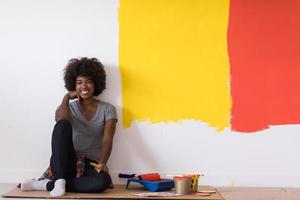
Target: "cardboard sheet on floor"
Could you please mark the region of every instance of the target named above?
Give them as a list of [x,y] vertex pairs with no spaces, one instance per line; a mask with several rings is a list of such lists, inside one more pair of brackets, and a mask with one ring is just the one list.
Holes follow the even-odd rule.
[[[127,189],[126,189],[124,185],[115,185],[114,189],[107,189],[105,192],[101,193],[66,193],[66,195],[60,198],[65,199],[189,199],[212,200],[223,200],[223,199],[219,194],[218,192],[214,193],[209,196],[199,196],[195,194],[188,195],[184,195],[172,197],[140,197],[133,194],[136,193],[140,193],[149,192],[140,187],[134,186]],[[52,198],[49,196],[49,192],[45,191],[22,191],[18,188],[17,187],[4,194],[2,194],[2,197],[11,198]],[[205,187],[205,189],[213,189],[215,188],[209,187]]]

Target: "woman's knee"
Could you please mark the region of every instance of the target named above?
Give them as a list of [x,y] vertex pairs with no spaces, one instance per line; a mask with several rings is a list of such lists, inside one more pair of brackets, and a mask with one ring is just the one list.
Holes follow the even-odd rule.
[[56,122],[55,129],[57,126],[57,128],[70,130],[71,128],[72,130],[71,123],[67,120],[60,120]]
[[68,137],[72,135],[72,127],[69,121],[65,120],[60,120],[56,122],[53,132],[53,134],[64,136],[67,136]]

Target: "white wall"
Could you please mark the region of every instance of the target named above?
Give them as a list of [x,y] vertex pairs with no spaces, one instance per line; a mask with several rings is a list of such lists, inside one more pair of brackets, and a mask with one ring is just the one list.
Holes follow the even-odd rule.
[[105,64],[108,75],[108,88],[100,98],[116,105],[119,119],[113,150],[109,164],[114,181],[118,183],[124,181],[117,178],[119,172],[141,173],[155,171],[164,175],[180,173],[203,173],[207,175],[200,180],[200,184],[232,186],[300,186],[300,160],[298,154],[300,150],[300,125],[272,127],[268,130],[252,134],[246,134],[236,133],[229,130],[219,133],[205,124],[195,121],[183,121],[179,123],[162,123],[153,125],[146,122],[136,122],[128,129],[122,128],[121,105],[120,75],[118,69],[118,0],[0,0],[0,112],[0,182],[18,182],[28,178],[39,176],[48,165],[50,154],[50,141],[52,129],[54,122],[54,112],[66,91],[63,86],[62,71],[69,58],[82,56],[97,57]]

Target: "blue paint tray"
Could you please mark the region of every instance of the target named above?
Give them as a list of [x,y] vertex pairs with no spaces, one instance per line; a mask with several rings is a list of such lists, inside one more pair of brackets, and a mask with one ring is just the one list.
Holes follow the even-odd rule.
[[168,190],[172,189],[174,186],[174,181],[171,179],[161,179],[161,181],[152,181],[140,180],[136,178],[131,178],[127,180],[127,184],[126,188],[128,188],[130,183],[133,182],[139,183],[140,184],[144,186],[147,190],[152,192]]

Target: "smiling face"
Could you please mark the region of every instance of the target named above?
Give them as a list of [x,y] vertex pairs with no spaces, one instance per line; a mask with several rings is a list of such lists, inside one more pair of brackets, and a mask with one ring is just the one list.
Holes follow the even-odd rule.
[[94,84],[90,77],[81,76],[77,76],[79,77],[76,77],[76,90],[77,94],[79,94],[81,98],[86,99],[92,97],[94,92]]

